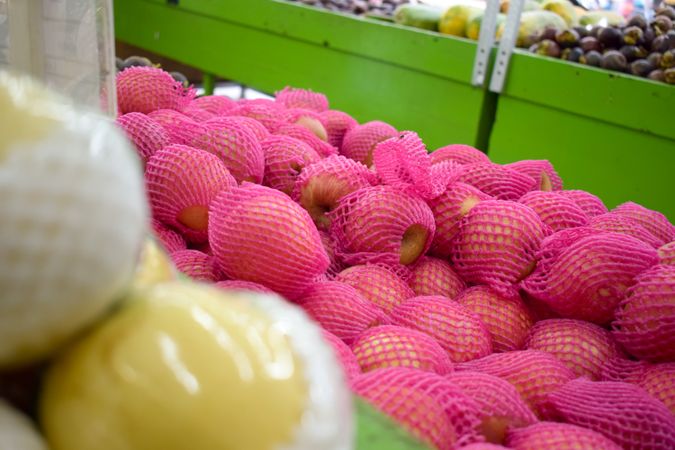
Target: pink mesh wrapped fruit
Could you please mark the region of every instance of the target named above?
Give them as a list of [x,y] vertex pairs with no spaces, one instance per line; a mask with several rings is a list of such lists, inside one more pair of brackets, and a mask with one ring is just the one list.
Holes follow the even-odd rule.
[[652,210],[633,202],[626,202],[613,209],[612,212],[631,218],[640,224],[655,236],[663,244],[670,242],[675,240],[675,227],[668,220],[665,215],[657,211]]
[[329,261],[317,230],[306,211],[281,192],[266,187],[245,183],[239,188],[224,192],[212,202],[209,217],[209,240],[219,266],[229,278],[257,282],[291,299],[301,295],[314,279],[326,271]]
[[604,364],[608,361],[619,356],[620,352],[610,333],[606,330],[594,324],[582,321],[567,319],[551,319],[537,322],[530,332],[525,346],[529,349],[544,351],[553,355],[573,371],[579,377],[584,376],[592,380],[596,380],[600,377]]
[[269,293],[275,293],[272,290],[258,283],[248,281],[238,280],[226,280],[215,283],[215,286],[224,290],[240,292],[242,291],[247,292],[253,292],[266,294]]
[[193,279],[198,281],[211,282],[215,282],[221,279],[222,275],[216,266],[215,259],[211,256],[196,250],[179,250],[171,254],[171,258],[178,270]]
[[537,182],[536,188],[541,191],[559,191],[563,189],[563,182],[551,163],[547,160],[523,160],[504,165],[504,166],[534,178]]
[[458,293],[465,288],[465,284],[452,268],[449,263],[441,259],[426,256],[420,258],[411,270],[411,275],[408,283],[417,296],[437,295],[452,298],[456,297]]
[[324,94],[314,92],[310,90],[294,88],[288,86],[283,89],[275,93],[275,100],[286,108],[302,108],[314,111],[319,113],[328,110],[329,106],[329,102],[327,98]]
[[603,435],[587,428],[569,424],[550,422],[541,422],[522,428],[509,430],[506,443],[509,447],[515,450],[540,450],[545,449],[568,450],[621,450],[621,447]]
[[337,149],[332,145],[316,136],[312,131],[301,125],[294,123],[281,122],[276,124],[271,130],[272,133],[278,135],[284,135],[303,141],[313,148],[320,156],[325,157],[337,154]]
[[531,425],[539,420],[522,398],[513,385],[501,378],[478,372],[464,371],[451,373],[447,378],[461,389],[464,393],[478,404],[481,423],[479,430],[488,442],[503,443],[507,429],[512,429]]
[[503,296],[486,286],[475,286],[464,291],[456,298],[457,302],[480,319],[490,334],[494,352],[502,352],[522,349],[529,331],[533,324],[533,320],[526,305],[517,294],[510,297]]
[[633,277],[657,263],[657,257],[655,249],[637,239],[627,235],[609,232],[590,233],[549,255],[542,255],[533,274],[523,281],[522,286],[528,294],[544,302],[563,317],[584,320],[600,324],[606,324],[612,320],[616,306],[633,282]]
[[372,264],[353,266],[342,271],[335,278],[336,281],[340,281],[350,285],[356,289],[368,300],[383,309],[386,313],[390,313],[398,305],[407,299],[413,297],[415,294],[405,281],[400,278],[396,273],[387,268]]
[[191,103],[194,107],[197,107],[218,116],[220,116],[228,114],[236,108],[237,102],[225,96],[213,95],[206,95],[194,99]]
[[344,283],[336,281],[315,282],[298,298],[298,302],[308,315],[321,325],[323,329],[327,330],[341,339],[349,345],[366,330],[388,322],[387,318],[380,308],[367,300],[354,288]]
[[653,364],[646,361],[634,361],[622,358],[615,358],[606,362],[602,369],[601,376],[601,381],[621,381],[637,385],[642,388],[650,395],[654,398],[660,401],[675,415],[675,363],[661,363]]
[[432,244],[431,253],[440,257],[449,257],[452,251],[452,242],[459,230],[459,225],[462,218],[466,216],[473,207],[481,201],[493,198],[474,187],[464,183],[457,182],[452,184],[439,196],[428,201],[430,207],[435,218],[436,230]]
[[299,108],[292,108],[284,111],[282,115],[283,120],[289,123],[299,125],[305,128],[322,141],[328,142],[328,134],[322,116],[318,113],[310,110]]
[[655,248],[659,248],[660,242],[654,235],[632,218],[612,212],[599,215],[592,218],[589,223],[590,227],[597,230],[613,232],[625,234],[636,238]]
[[328,110],[320,113],[322,119],[327,131],[328,139],[328,143],[337,148],[337,149],[341,149],[345,134],[352,128],[358,125],[358,122],[348,114],[344,112],[336,110]]
[[535,267],[537,251],[548,230],[534,210],[524,205],[515,202],[499,200],[487,200],[476,204],[460,223],[459,230],[453,242],[451,258],[457,272],[467,283],[485,284],[504,294],[511,295],[515,284],[530,274]]
[[289,195],[292,193],[296,180],[305,167],[320,161],[320,157],[310,146],[299,140],[286,136],[271,136],[260,142],[265,158],[264,184],[270,187],[281,191]]
[[325,249],[330,261],[330,264],[327,270],[326,275],[328,279],[332,279],[340,272],[345,268],[344,265],[337,255],[337,244],[329,233],[320,229],[319,232],[324,249]]
[[325,330],[322,330],[323,337],[332,347],[349,383],[353,382],[362,373],[356,357],[348,345],[343,342],[343,341],[333,334]]
[[572,200],[587,214],[589,218],[609,212],[607,208],[602,201],[596,196],[588,192],[581,190],[563,190],[560,194]]
[[349,158],[362,163],[369,167],[373,165],[373,152],[377,144],[398,134],[397,130],[389,124],[379,121],[373,121],[352,127],[345,135],[340,150],[341,154]]
[[153,217],[179,231],[188,241],[199,243],[207,240],[208,218],[209,205],[218,193],[236,187],[236,182],[227,169],[217,157],[204,151],[181,145],[171,145],[155,153],[148,161],[145,174],[147,190]]
[[154,120],[164,128],[169,137],[170,143],[186,145],[192,146],[192,142],[197,138],[205,133],[206,127],[193,119],[177,111],[168,109],[162,109],[150,112],[147,116]]
[[262,141],[266,139],[271,135],[265,126],[260,122],[252,118],[244,116],[219,116],[209,120],[207,124],[227,126],[235,126],[247,129],[258,141]]
[[389,416],[420,440],[436,449],[447,450],[478,441],[477,428],[479,424],[477,405],[455,385],[443,377],[431,372],[399,367],[399,368],[380,369],[362,375],[355,380],[353,387],[355,393]]
[[187,107],[182,110],[181,113],[188,117],[189,117],[199,123],[205,122],[217,116],[209,112],[197,107],[190,103]]
[[363,372],[367,372],[381,368],[402,367],[408,367],[437,373],[443,375],[452,372],[453,366],[447,354],[433,338],[425,333],[404,327],[388,325],[382,325],[365,330],[354,342],[351,347]]
[[618,382],[594,382],[583,379],[577,379],[566,384],[550,395],[550,403],[558,420],[591,429],[606,436],[627,450],[665,450],[675,448],[675,418],[665,405],[649,396],[643,389],[628,383]]
[[395,265],[411,265],[428,250],[431,244],[435,230],[433,213],[424,201],[419,198],[401,192],[389,186],[373,186],[356,191],[341,198],[337,207],[330,213],[331,223],[331,232],[335,237],[341,248],[341,256],[347,263],[358,264],[369,262],[378,262]]
[[285,108],[281,105],[272,101],[269,101],[262,99],[250,100],[239,101],[234,109],[229,112],[229,115],[250,117],[262,123],[270,132],[279,125],[278,124],[282,119],[282,115]]
[[327,229],[330,224],[330,218],[328,214],[336,207],[340,199],[346,195],[360,189],[368,187],[377,183],[375,175],[364,165],[339,155],[334,155],[307,166],[296,179],[292,194],[292,198],[305,208],[320,229]]
[[459,450],[508,450],[508,448],[500,445],[488,443],[480,442],[476,443],[470,444],[466,446],[462,446]]
[[452,362],[461,362],[468,361],[488,355],[492,350],[492,345],[489,333],[482,322],[465,307],[445,297],[437,296],[424,296],[410,298],[397,306],[391,313],[391,319],[394,324],[418,330],[432,336],[448,354]]
[[122,128],[127,136],[133,143],[141,160],[144,164],[150,156],[170,144],[170,136],[162,126],[157,122],[143,113],[132,112],[118,117],[116,121],[118,126]]
[[640,274],[635,279],[635,284],[629,289],[628,294],[620,303],[616,311],[616,320],[612,323],[614,337],[633,356],[655,362],[675,362],[675,266],[664,266],[658,265]]
[[659,259],[659,264],[666,265],[675,266],[675,241],[673,241],[660,247],[659,247],[657,251]]
[[501,200],[518,200],[526,193],[536,188],[537,184],[536,180],[529,176],[504,166],[490,163],[473,163],[462,166],[462,171],[457,180],[473,186],[487,194]]
[[563,229],[583,226],[588,223],[589,218],[575,202],[563,196],[557,191],[550,192],[540,191],[532,191],[520,198],[519,202],[530,207],[540,216],[541,220],[555,232]]
[[495,353],[482,358],[457,365],[456,369],[461,372],[466,370],[481,372],[501,378],[512,384],[518,391],[524,400],[539,417],[547,417],[550,413],[547,402],[549,395],[576,377],[573,372],[553,356],[544,352],[533,350],[522,350],[502,353]]
[[168,254],[170,254],[176,251],[186,249],[186,243],[182,236],[164,225],[159,221],[153,218],[151,221],[151,227],[154,235],[160,242]]
[[185,88],[168,73],[158,68],[150,67],[130,67],[119,73],[116,78],[116,86],[119,114],[126,114],[132,112],[138,112],[146,114],[159,109],[173,109],[179,111],[186,107],[191,102],[195,95],[194,88]]
[[431,153],[432,164],[436,164],[445,161],[453,161],[462,164],[485,163],[490,163],[488,156],[483,152],[475,148],[468,145],[458,144],[452,144],[439,148]]

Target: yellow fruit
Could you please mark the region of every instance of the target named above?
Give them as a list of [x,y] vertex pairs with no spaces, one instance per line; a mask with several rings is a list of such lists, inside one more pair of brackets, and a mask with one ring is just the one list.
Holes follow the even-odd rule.
[[161,282],[172,280],[176,278],[174,269],[171,261],[162,248],[151,238],[147,238],[144,244],[134,278],[132,286],[137,288]]
[[445,11],[439,23],[439,31],[444,34],[462,37],[466,37],[466,27],[468,22],[477,15],[483,13],[482,9],[474,7],[462,5],[457,5],[451,7]]
[[[554,28],[559,31],[567,28],[565,21],[558,15],[549,11],[526,11],[521,16],[521,20],[516,43],[517,47],[525,48],[529,47],[536,39],[538,35],[546,28]],[[497,26],[497,39],[501,38],[505,25],[505,21]]]
[[563,18],[568,26],[574,26],[578,24],[578,17],[573,5],[567,0],[548,0],[541,5],[544,10],[550,11],[558,15]]

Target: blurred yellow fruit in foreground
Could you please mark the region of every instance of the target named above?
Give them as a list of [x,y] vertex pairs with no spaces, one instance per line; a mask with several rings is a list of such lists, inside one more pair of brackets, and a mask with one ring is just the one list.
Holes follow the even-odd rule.
[[140,257],[132,285],[137,288],[143,287],[162,282],[174,280],[176,277],[172,262],[160,245],[152,238],[146,238]]
[[348,449],[351,443],[351,414],[348,391],[329,347],[321,340],[319,329],[307,320],[300,310],[274,296],[228,294],[206,286],[189,283],[171,282],[151,287],[129,301],[105,323],[78,343],[57,362],[46,377],[41,409],[42,422],[52,450],[181,450]]

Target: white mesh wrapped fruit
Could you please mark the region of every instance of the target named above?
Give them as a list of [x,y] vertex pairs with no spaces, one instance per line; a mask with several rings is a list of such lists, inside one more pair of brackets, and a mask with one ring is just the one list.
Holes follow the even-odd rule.
[[639,223],[655,236],[663,244],[675,240],[675,227],[668,220],[665,215],[657,211],[651,210],[643,206],[633,202],[626,202],[616,207],[611,211],[617,214],[629,217]]
[[219,266],[228,278],[258,282],[289,298],[298,297],[318,275],[324,274],[329,264],[329,259],[323,247],[317,230],[307,212],[281,192],[266,187],[245,183],[242,187],[221,193],[211,204],[209,215],[209,241]]
[[304,168],[318,162],[321,158],[310,146],[303,142],[287,136],[271,136],[260,142],[265,158],[265,162],[264,183],[265,185],[291,195],[297,179]]
[[369,262],[376,262],[394,265],[411,265],[428,250],[431,244],[435,230],[435,224],[432,211],[422,199],[399,191],[389,186],[375,186],[361,189],[341,198],[337,207],[330,213],[331,223],[331,231],[340,246],[340,257],[350,264],[359,264]]
[[530,274],[535,267],[536,255],[542,240],[548,232],[548,228],[541,220],[534,210],[519,203],[500,200],[487,200],[479,203],[473,207],[460,223],[458,234],[453,241],[451,259],[457,272],[467,283],[486,284],[501,293],[509,295],[513,292],[515,284]]
[[171,139],[169,135],[163,127],[157,122],[145,114],[133,112],[117,117],[116,124],[122,128],[127,136],[133,143],[141,160],[145,163],[149,157],[169,144]]
[[420,258],[416,264],[411,269],[411,275],[408,281],[409,285],[418,296],[438,295],[450,298],[454,298],[465,288],[465,284],[459,276],[454,271],[449,263],[441,259],[426,256]]
[[208,212],[210,203],[220,191],[236,188],[236,181],[222,162],[216,156],[204,151],[186,146],[176,144],[163,148],[149,159],[146,169],[145,177],[148,194],[153,213],[153,217],[181,232],[186,239],[192,242],[205,242],[208,237]]
[[30,80],[0,72],[0,108],[4,130],[0,135],[0,293],[0,367],[24,364],[45,357],[105,312],[130,283],[146,231],[147,215],[142,176],[136,152],[115,124],[107,119],[78,110],[65,99],[54,95]]
[[632,218],[612,212],[603,214],[592,217],[588,225],[592,228],[601,231],[606,231],[620,233],[635,237],[655,248],[660,247],[660,241],[654,235]]
[[179,250],[171,254],[171,259],[178,270],[184,274],[197,281],[212,282],[220,281],[223,277],[216,265],[214,257],[201,252],[197,250],[189,250]]
[[503,296],[486,286],[476,286],[467,289],[458,295],[456,301],[479,318],[489,332],[492,340],[492,344],[494,352],[500,352],[516,350],[523,348],[529,331],[533,324],[533,320],[527,307],[518,294],[508,297]]
[[551,319],[537,322],[531,330],[527,340],[526,348],[543,351],[551,354],[561,361],[579,377],[584,376],[592,380],[600,378],[603,366],[610,360],[620,356],[620,351],[610,333],[597,325],[582,321],[567,319]]
[[541,191],[559,191],[563,189],[563,182],[551,163],[547,160],[523,160],[508,164],[504,166],[534,178],[537,182],[537,188]]
[[47,450],[47,446],[43,439],[28,418],[0,399],[0,449],[7,450]]
[[322,112],[328,110],[329,106],[329,102],[327,98],[324,94],[318,93],[305,89],[293,88],[288,86],[283,89],[275,93],[275,100],[286,108],[302,108],[318,112]]
[[179,111],[185,108],[193,99],[195,95],[195,89],[185,87],[168,73],[161,69],[152,67],[130,67],[119,73],[116,78],[117,97],[119,113],[124,114],[132,112],[138,112],[146,114],[159,109],[173,109]]
[[379,121],[373,121],[355,126],[345,133],[340,151],[342,155],[371,167],[373,162],[373,152],[377,144],[381,142],[397,135],[397,130],[389,124]]
[[328,137],[328,143],[340,150],[342,146],[343,140],[346,133],[352,128],[358,125],[358,122],[348,114],[344,112],[336,110],[329,110],[319,113],[325,125]]
[[461,169],[461,173],[456,180],[473,186],[487,194],[501,200],[519,200],[524,194],[538,187],[535,179],[512,169],[500,165],[489,163],[475,163],[464,165]]
[[485,163],[490,163],[488,156],[483,152],[475,148],[468,145],[458,144],[453,144],[439,148],[431,153],[432,164],[436,164],[445,161],[453,161],[462,164]]
[[356,289],[368,300],[383,309],[386,313],[390,313],[395,307],[407,299],[413,297],[415,294],[405,281],[400,278],[395,272],[387,268],[372,264],[365,265],[357,265],[346,269],[336,275],[335,280],[348,284]]
[[599,433],[584,427],[569,424],[549,422],[540,422],[524,428],[510,430],[507,436],[507,445],[514,450],[538,450],[545,449],[568,450],[621,450],[621,447],[608,438]]
[[[41,406],[41,420],[48,440],[54,449],[225,449],[249,449],[280,448],[291,450],[347,450],[352,447],[353,431],[351,397],[339,364],[329,344],[324,341],[320,329],[298,308],[274,295],[227,293],[212,287],[190,283],[167,283],[153,286],[128,301],[105,322],[86,336],[56,361],[46,377]],[[112,360],[100,357],[108,354]]]
[[563,229],[583,226],[588,223],[589,218],[578,205],[571,200],[563,196],[557,191],[552,192],[538,191],[532,191],[520,198],[519,202],[530,207],[540,216],[541,220],[555,232]]
[[465,307],[447,298],[439,296],[424,296],[410,298],[397,306],[391,313],[392,323],[421,331],[436,339],[441,346],[449,355],[451,361],[456,362],[468,361],[485,356],[491,353],[492,347],[490,335],[482,322]]
[[563,190],[560,194],[572,200],[586,213],[589,218],[609,212],[607,208],[601,200],[596,196],[588,192],[581,190]]

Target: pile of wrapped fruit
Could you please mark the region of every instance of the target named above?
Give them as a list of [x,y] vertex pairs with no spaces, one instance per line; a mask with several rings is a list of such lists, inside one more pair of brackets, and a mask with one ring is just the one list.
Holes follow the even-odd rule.
[[299,3],[310,6],[326,9],[332,11],[358,15],[367,15],[387,17],[391,16],[399,5],[408,4],[410,0],[289,0]]
[[[331,108],[324,94],[286,87],[272,100],[234,100],[219,96],[198,97],[157,68],[128,68],[118,75],[119,126],[134,144],[143,166],[154,235],[177,269],[195,282],[184,286],[175,282],[143,289],[58,357],[43,381],[40,422],[54,450],[102,448],[97,442],[107,439],[134,444],[125,448],[177,448],[168,444],[191,438],[233,443],[221,434],[255,437],[248,419],[258,428],[281,410],[282,423],[269,424],[279,441],[297,424],[304,405],[312,411],[301,419],[295,448],[349,449],[344,408],[327,404],[340,398],[340,379],[330,375],[330,359],[301,315],[279,327],[264,328],[266,316],[302,311],[322,327],[323,338],[333,347],[349,388],[433,449],[672,449],[675,445],[675,228],[663,214],[628,201],[609,211],[598,197],[582,190],[567,190],[550,162],[543,160],[495,164],[481,151],[466,145],[449,145],[429,153],[418,135],[377,120],[361,124],[347,114]],[[260,408],[244,408],[246,397],[255,395],[242,379],[255,378],[249,354],[221,350],[248,343],[248,351],[266,347],[271,383],[253,387]],[[82,235],[92,258],[119,250],[119,238],[100,243]],[[102,221],[107,230],[130,229],[128,215]],[[264,344],[288,335],[296,354]],[[287,381],[287,364],[303,369],[304,376]],[[129,198],[121,190],[102,198],[123,203]],[[249,445],[228,448],[265,449],[270,440]],[[241,294],[262,301],[239,304]],[[301,404],[302,392],[316,403]],[[24,347],[36,339],[25,335]],[[164,261],[156,247],[154,260]]]

